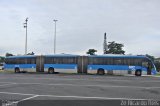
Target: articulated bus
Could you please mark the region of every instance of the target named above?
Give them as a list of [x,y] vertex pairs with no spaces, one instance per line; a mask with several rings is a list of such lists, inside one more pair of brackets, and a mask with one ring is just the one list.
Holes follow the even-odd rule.
[[154,64],[148,57],[144,56],[123,55],[93,55],[89,56],[71,55],[61,54],[59,55],[54,55],[28,56],[11,56],[6,58],[4,68],[7,71],[11,70],[17,73],[25,71],[30,72],[43,72],[54,73],[58,72],[63,73],[76,73],[95,74],[103,75],[106,74],[117,74],[121,75],[126,74],[133,74],[137,76],[140,76],[144,74],[150,75],[152,74],[156,74],[156,68]]

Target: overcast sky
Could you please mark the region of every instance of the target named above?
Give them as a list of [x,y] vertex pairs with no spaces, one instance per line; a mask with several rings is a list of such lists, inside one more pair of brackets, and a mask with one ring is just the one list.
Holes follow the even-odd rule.
[[124,44],[124,49],[128,55],[130,53],[135,55],[140,54],[149,54],[160,58],[160,0],[0,0],[0,55],[5,55],[6,52],[17,54],[24,54],[25,40],[25,30],[23,24],[27,16],[29,18],[28,23],[28,52],[34,52],[37,54],[53,54],[54,42],[53,44],[54,34],[54,24],[53,20],[57,19],[57,46],[56,53],[79,54],[84,55],[88,49],[92,48],[98,50],[97,54],[103,54],[103,41],[105,31],[107,34],[108,41],[113,41]]

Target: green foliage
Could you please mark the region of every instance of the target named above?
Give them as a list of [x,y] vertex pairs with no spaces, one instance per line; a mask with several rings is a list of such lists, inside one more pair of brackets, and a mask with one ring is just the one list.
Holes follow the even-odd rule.
[[96,52],[98,51],[94,49],[89,49],[88,52],[85,52],[90,55],[95,55],[95,51]]
[[0,55],[0,63],[3,63],[5,61],[5,57],[1,57]]
[[10,53],[6,53],[5,57],[6,55],[6,57],[11,56],[12,56],[14,55]]
[[117,43],[114,41],[110,42],[109,41],[108,48],[108,52],[107,50],[105,54],[124,54],[126,52],[122,49],[124,46],[125,45],[118,43]]
[[30,53],[26,54],[28,55],[34,55],[36,53],[32,52]]

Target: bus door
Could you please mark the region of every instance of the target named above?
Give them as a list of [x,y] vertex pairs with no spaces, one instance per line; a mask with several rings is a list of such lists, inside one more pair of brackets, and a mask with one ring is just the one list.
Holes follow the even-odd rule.
[[78,59],[78,67],[77,70],[78,68],[78,73],[87,73],[88,60],[88,56],[79,56]]
[[148,62],[147,73],[147,75],[151,75],[152,66],[151,62]]
[[147,75],[151,75],[151,69],[152,67],[150,62],[146,60],[142,62],[142,66],[146,68],[147,68]]
[[36,59],[36,72],[44,72],[44,57],[42,56],[37,56]]

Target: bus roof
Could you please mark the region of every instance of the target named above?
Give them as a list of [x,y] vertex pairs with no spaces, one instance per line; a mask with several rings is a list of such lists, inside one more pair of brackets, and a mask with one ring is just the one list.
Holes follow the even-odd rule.
[[[76,57],[80,55],[65,54],[56,54],[54,55],[43,55],[42,56],[49,57]],[[37,56],[41,56],[41,55],[23,55],[19,56],[10,56],[5,58],[32,58]]]
[[54,55],[43,55],[46,57],[76,57],[80,55],[78,55],[66,54],[56,54]]
[[37,56],[35,55],[23,55],[21,56],[10,56],[5,58],[32,58]]
[[104,55],[91,55],[88,57],[107,57],[120,58],[146,58],[146,56],[142,55],[119,55],[111,54],[108,54]]
[[[106,54],[104,55],[88,55],[88,57],[103,57],[101,58],[106,57],[112,57],[115,58],[113,57],[118,58],[148,58],[146,56],[142,55],[120,55],[110,54]],[[77,57],[81,55],[64,54],[56,54],[54,55],[43,55],[41,56],[50,57]],[[38,56],[36,55],[22,55],[20,56],[10,56],[6,58],[32,58]]]

